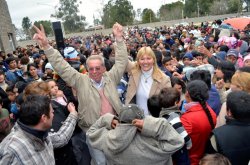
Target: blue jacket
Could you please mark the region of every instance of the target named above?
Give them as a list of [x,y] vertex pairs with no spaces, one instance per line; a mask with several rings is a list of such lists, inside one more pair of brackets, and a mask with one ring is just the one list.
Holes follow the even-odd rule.
[[219,94],[215,86],[213,85],[211,85],[211,89],[209,91],[209,100],[208,98],[207,102],[216,114],[217,117],[219,113],[221,108],[221,103]]

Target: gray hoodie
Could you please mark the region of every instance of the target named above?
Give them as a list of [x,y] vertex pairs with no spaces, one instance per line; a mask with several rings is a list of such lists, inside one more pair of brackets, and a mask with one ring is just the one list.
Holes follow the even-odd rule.
[[107,159],[108,165],[127,165],[131,164],[136,165],[145,165],[149,164],[160,165],[171,165],[172,163],[171,155],[178,150],[184,145],[184,140],[166,120],[162,118],[156,118],[148,116],[144,119],[144,123],[143,127],[142,132],[139,132],[136,127],[131,124],[118,124],[115,129],[111,129],[111,123],[115,115],[105,114],[93,124],[87,132],[87,136],[88,136],[90,140],[90,144],[95,148],[103,151]]

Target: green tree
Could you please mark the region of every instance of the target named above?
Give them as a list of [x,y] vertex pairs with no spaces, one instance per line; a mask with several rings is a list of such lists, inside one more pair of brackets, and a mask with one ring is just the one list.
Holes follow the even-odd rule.
[[215,15],[219,15],[228,13],[228,0],[216,0],[218,1],[214,1],[212,5],[210,7],[210,14]]
[[159,10],[159,14],[160,20],[164,20],[165,22],[166,20],[181,19],[182,17],[182,13],[184,6],[185,5],[181,2],[179,1],[174,3],[162,5]]
[[86,26],[86,21],[85,23],[86,18],[85,16],[79,15],[79,4],[81,4],[81,1],[78,2],[78,0],[60,0],[59,3],[58,11],[53,15],[54,17],[62,19],[64,27],[64,29],[66,33],[83,31],[85,26]]
[[134,18],[134,14],[133,7],[129,1],[127,0],[109,0],[107,4],[104,5],[102,18],[102,22],[106,28],[110,28],[116,22],[118,22],[123,25],[131,25],[133,22]]
[[42,24],[45,30],[47,36],[53,35],[52,25],[50,21],[46,20],[42,20],[38,21],[35,21],[34,24],[35,25],[38,27],[41,25],[39,24]]
[[194,17],[207,15],[207,14],[211,12],[209,11],[210,7],[214,1],[215,0],[186,0],[185,3],[184,11],[185,15],[187,15],[189,17]]
[[157,19],[155,14],[151,9],[145,8],[142,12],[142,23],[149,23],[158,21],[158,19]]
[[28,18],[27,16],[23,18],[22,21],[22,27],[25,33],[28,37],[30,40],[31,36],[30,30],[32,23],[29,18],[29,16]]
[[231,13],[235,13],[243,11],[242,10],[242,3],[244,3],[240,0],[241,1],[237,0],[228,0],[228,12]]

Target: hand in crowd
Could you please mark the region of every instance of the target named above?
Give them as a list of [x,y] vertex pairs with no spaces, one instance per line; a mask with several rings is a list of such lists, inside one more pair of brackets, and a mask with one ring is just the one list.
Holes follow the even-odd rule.
[[204,46],[199,46],[197,49],[197,51],[205,55],[206,56],[211,57],[212,55],[210,51]]
[[115,37],[118,42],[123,41],[123,29],[122,25],[118,24],[120,23],[115,23],[113,26],[113,33]]
[[36,41],[42,49],[46,50],[47,49],[50,47],[48,40],[46,36],[46,34],[43,26],[40,24],[40,29],[34,25],[33,24],[33,28],[34,28],[36,32],[33,37],[34,41],[35,39]]
[[177,57],[173,57],[172,59],[172,63],[174,66],[178,66],[179,64],[179,63],[176,58]]
[[12,113],[9,114],[10,119],[14,119],[14,114]]
[[69,104],[68,102],[67,108],[70,113],[76,113],[77,115],[77,112],[75,106],[71,101]]
[[217,89],[222,89],[223,88],[225,83],[223,79],[216,81],[216,84],[215,85]]
[[202,62],[194,58],[195,59],[191,61],[191,65],[193,66],[197,66],[202,65]]
[[111,123],[111,127],[114,129],[118,123],[118,120],[117,119],[113,119]]
[[133,125],[136,126],[139,131],[142,131],[143,127],[144,121],[139,119],[134,119],[132,122]]
[[180,79],[184,78],[182,77],[184,76],[178,73],[179,72],[175,72],[172,74],[175,78],[176,77]]

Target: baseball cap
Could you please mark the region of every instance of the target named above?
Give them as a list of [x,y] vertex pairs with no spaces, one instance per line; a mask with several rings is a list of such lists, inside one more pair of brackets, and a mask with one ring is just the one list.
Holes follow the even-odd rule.
[[32,58],[33,56],[33,59],[40,58],[40,54],[38,53],[34,53],[36,54],[33,54]]
[[134,104],[129,104],[121,108],[121,111],[119,115],[119,119],[120,123],[133,123],[131,122],[135,119],[143,119],[144,117],[144,112],[141,108],[140,109],[138,105]]
[[64,57],[67,58],[71,59],[76,58],[77,58],[78,52],[72,47],[66,47],[64,50]]
[[233,49],[229,49],[227,53],[227,56],[232,55],[236,57],[238,57],[239,52],[237,51],[239,50]]

